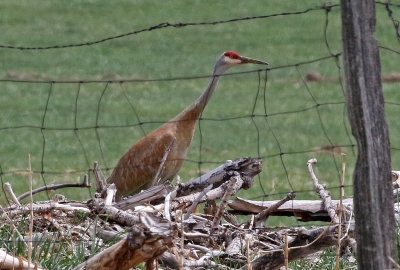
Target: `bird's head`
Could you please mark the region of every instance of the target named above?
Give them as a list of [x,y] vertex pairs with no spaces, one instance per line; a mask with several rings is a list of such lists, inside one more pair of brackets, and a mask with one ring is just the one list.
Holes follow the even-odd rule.
[[217,61],[215,66],[214,73],[215,75],[219,75],[223,73],[228,69],[233,66],[237,65],[250,63],[257,64],[268,65],[268,63],[260,60],[254,59],[239,55],[237,52],[233,51],[226,51],[221,55]]

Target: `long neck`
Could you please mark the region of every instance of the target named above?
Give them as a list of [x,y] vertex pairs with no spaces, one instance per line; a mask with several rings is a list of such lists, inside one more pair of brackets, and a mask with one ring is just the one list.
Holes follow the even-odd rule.
[[193,103],[171,120],[172,121],[189,120],[196,121],[202,112],[209,101],[217,85],[219,79],[219,75],[220,75],[228,69],[225,67],[220,67],[219,68],[217,64],[214,69],[213,76],[210,81],[208,85],[202,94],[196,99],[194,103]]

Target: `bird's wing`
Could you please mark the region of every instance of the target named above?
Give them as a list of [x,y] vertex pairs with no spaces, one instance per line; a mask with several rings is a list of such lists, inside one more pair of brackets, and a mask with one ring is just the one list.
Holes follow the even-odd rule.
[[[156,129],[140,140],[135,144],[121,157],[107,183],[114,183],[117,188],[117,192],[121,195],[129,195],[148,187],[155,177],[160,166],[160,163],[164,156],[167,150],[171,146],[175,139],[174,133],[168,132],[154,132],[160,129]],[[170,171],[169,166],[172,165],[168,160],[165,165],[165,171],[160,174],[161,178],[167,176]]]

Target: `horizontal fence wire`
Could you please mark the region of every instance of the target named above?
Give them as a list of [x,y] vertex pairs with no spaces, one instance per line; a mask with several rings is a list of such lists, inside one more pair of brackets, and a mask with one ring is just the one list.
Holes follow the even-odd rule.
[[260,19],[264,19],[281,16],[295,15],[299,15],[308,13],[312,11],[323,10],[330,10],[331,8],[338,7],[338,4],[329,4],[327,3],[321,6],[308,8],[304,10],[291,12],[286,12],[270,14],[258,16],[252,16],[239,18],[235,18],[226,20],[222,20],[207,22],[185,22],[173,23],[165,22],[161,23],[145,28],[139,30],[135,30],[130,32],[108,37],[93,41],[77,43],[73,44],[67,44],[44,46],[32,47],[34,46],[18,46],[6,45],[0,44],[0,48],[6,49],[27,50],[39,50],[60,49],[78,47],[86,46],[90,46],[108,41],[142,33],[167,28],[180,28],[192,26],[214,26],[214,25],[246,21]]

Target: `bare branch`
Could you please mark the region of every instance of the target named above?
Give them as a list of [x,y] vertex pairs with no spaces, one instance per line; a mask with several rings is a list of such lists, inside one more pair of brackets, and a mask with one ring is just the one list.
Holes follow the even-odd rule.
[[328,213],[331,219],[334,223],[338,223],[339,221],[336,211],[336,207],[332,204],[331,197],[328,191],[326,191],[324,186],[320,184],[313,170],[312,165],[317,163],[317,161],[314,157],[314,159],[310,159],[307,163],[307,166],[312,179],[317,193],[318,193],[323,202],[324,207],[325,209]]
[[234,189],[235,186],[237,182],[238,182],[241,180],[239,175],[231,177],[231,179],[222,198],[216,214],[213,220],[212,227],[212,228],[216,228],[220,222],[224,211],[228,202],[228,198],[235,192]]
[[188,209],[184,216],[184,219],[188,219],[190,215],[195,209],[197,205],[198,205],[200,201],[206,194],[206,193],[212,189],[212,185],[209,185],[208,187],[203,190],[193,202],[189,208]]
[[115,195],[117,191],[115,184],[114,183],[110,185],[109,185],[106,190],[106,197],[104,201],[105,205],[107,206],[112,205],[112,203],[115,197]]
[[[14,192],[13,191],[11,184],[8,182],[7,182],[3,185],[5,186],[5,190],[9,196],[9,197],[13,202],[19,206],[21,205],[18,198],[16,196]],[[29,193],[28,194],[29,196]]]
[[[86,188],[90,187],[90,186],[87,179],[87,175],[86,174],[82,183],[73,183],[55,184],[49,185],[37,188],[32,190],[32,194],[35,194],[43,191],[60,189],[63,188],[73,187]],[[21,200],[29,196],[30,196],[30,191],[27,192],[17,197],[18,200]]]
[[94,167],[93,172],[96,185],[96,192],[101,194],[106,188],[107,184],[106,180],[99,166],[97,161],[94,162]]
[[160,162],[160,164],[156,174],[153,179],[150,185],[150,187],[155,185],[159,184],[160,177],[162,172],[163,171],[165,162],[171,149],[171,148],[175,141],[175,138],[171,140],[171,141],[165,150],[163,157]]
[[291,191],[293,192],[288,193],[285,198],[279,201],[270,207],[262,211],[254,217],[254,223],[256,223],[257,224],[261,222],[265,222],[268,217],[270,214],[281,206],[288,201],[294,199],[296,195],[295,191]]

